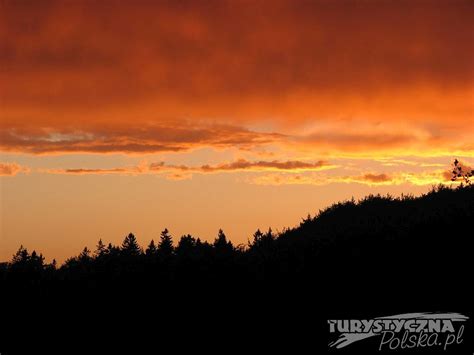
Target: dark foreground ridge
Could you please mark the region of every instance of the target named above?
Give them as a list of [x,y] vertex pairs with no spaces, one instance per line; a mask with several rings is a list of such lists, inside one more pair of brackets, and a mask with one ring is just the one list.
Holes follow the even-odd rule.
[[204,242],[189,235],[183,235],[175,247],[172,237],[167,229],[162,232],[158,244],[153,241],[143,250],[132,233],[126,236],[121,246],[106,245],[100,239],[93,253],[86,247],[79,255],[68,259],[60,268],[55,263],[45,264],[43,256],[34,251],[30,254],[22,245],[10,262],[1,264],[0,275],[1,282],[15,289],[41,289],[45,291],[63,281],[74,281],[84,287],[99,287],[105,282],[131,282],[143,286],[172,282],[182,283],[208,281],[233,284],[257,281],[306,279],[307,283],[337,272],[339,282],[349,282],[352,273],[378,269],[388,271],[415,268],[415,264],[426,262],[422,267],[432,271],[449,269],[454,266],[449,261],[461,262],[469,257],[472,232],[474,189],[469,185],[456,188],[439,186],[421,197],[403,196],[396,198],[390,196],[370,195],[357,202],[353,200],[337,203],[320,212],[315,217],[307,216],[297,228],[288,229],[277,235],[270,229],[266,232],[256,231],[246,246],[233,246],[221,229],[213,243]]
[[[169,333],[155,336],[169,339],[179,331],[205,348],[217,342],[208,343],[210,331],[220,342],[246,344],[240,337],[258,332],[257,342],[268,348],[278,348],[287,342],[298,348],[313,347],[325,352],[327,348],[327,319],[365,318],[412,312],[464,312],[472,317],[472,226],[474,207],[474,187],[468,185],[455,188],[439,187],[420,197],[369,196],[357,202],[353,200],[335,204],[315,216],[304,219],[299,226],[276,235],[271,231],[255,233],[247,246],[233,246],[221,230],[213,243],[203,242],[189,235],[183,237],[175,245],[166,229],[157,244],[151,242],[143,252],[132,233],[126,237],[121,246],[105,245],[100,241],[93,253],[86,248],[79,256],[70,258],[60,268],[53,264],[44,264],[42,256],[21,248],[11,262],[2,264],[0,274],[2,292],[9,298],[7,307],[32,311],[45,310],[44,318],[67,323],[87,316],[89,326],[97,325],[93,322],[121,323],[131,317],[134,327],[145,326],[142,318],[155,319],[149,330],[168,329]],[[12,326],[22,326],[21,319],[16,318]],[[468,338],[474,334],[471,323]]]

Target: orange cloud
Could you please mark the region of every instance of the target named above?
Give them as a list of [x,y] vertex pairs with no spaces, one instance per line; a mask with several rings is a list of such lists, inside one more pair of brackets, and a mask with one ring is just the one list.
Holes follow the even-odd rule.
[[219,164],[214,166],[208,165],[203,165],[199,167],[190,167],[181,165],[179,166],[165,166],[164,163],[155,163],[150,165],[150,170],[160,170],[170,168],[185,171],[191,171],[204,173],[221,172],[231,171],[252,170],[260,171],[271,170],[282,170],[305,171],[328,169],[334,167],[327,162],[321,160],[315,163],[299,161],[285,161],[281,162],[277,160],[269,161],[248,161],[244,159],[240,159],[234,162]]
[[[3,1],[1,22],[3,50],[2,65],[6,70],[4,75],[18,77],[4,97],[11,102],[25,101],[39,105],[51,104],[50,98],[62,98],[55,105],[109,104],[117,99],[133,100],[149,95],[194,97],[200,101],[209,96],[269,95],[278,97],[298,89],[352,91],[356,89],[376,91],[382,88],[424,82],[452,85],[471,83],[473,51],[470,45],[473,31],[471,15],[474,5],[469,0],[430,0],[361,2],[297,1],[252,2],[247,1],[165,2],[136,1],[132,3],[107,0],[99,2],[85,0],[66,5],[56,1],[45,1],[40,4],[30,1]],[[26,74],[44,79],[40,84],[23,80]],[[50,79],[49,85],[42,87],[47,74]]]
[[[425,186],[441,184],[451,184],[451,170],[443,169],[412,171],[395,171],[390,173],[380,172],[366,172],[350,175],[346,173],[348,166],[344,167],[321,160],[316,162],[298,161],[249,161],[242,158],[233,162],[213,165],[205,165],[197,166],[165,164],[165,162],[160,162],[148,164],[144,163],[136,166],[102,169],[87,169],[83,168],[69,169],[46,169],[39,172],[54,174],[79,175],[108,175],[113,174],[122,175],[161,174],[170,180],[182,180],[191,179],[194,174],[226,173],[235,172],[254,172],[259,174],[244,177],[242,181],[253,184],[264,185],[325,185],[333,183],[354,183],[374,186],[379,185],[394,185],[409,184],[419,186]],[[325,170],[333,170],[327,175]],[[419,168],[423,168],[423,164],[419,164]],[[335,169],[342,168],[342,170]]]
[[40,170],[40,172],[43,172],[57,174],[85,175],[89,175],[91,174],[96,175],[119,174],[125,174],[125,175],[142,173],[138,167],[131,167],[129,168],[123,168],[101,169],[84,169],[80,168],[74,169],[52,169]]
[[167,151],[173,152],[186,150],[201,146],[226,147],[250,147],[276,141],[284,136],[276,133],[261,133],[253,132],[247,129],[233,126],[213,125],[208,125],[200,127],[193,127],[182,122],[181,124],[171,125],[156,125],[152,124],[135,127],[111,126],[96,128],[91,131],[77,130],[65,130],[59,131],[48,129],[33,130],[21,129],[11,129],[0,132],[0,149],[4,151],[38,154],[65,153],[79,153],[83,152],[100,153],[153,153]]
[[19,165],[15,163],[0,163],[0,176],[14,176],[18,174],[19,173],[26,173],[30,172],[30,169],[26,167]]
[[416,173],[412,172],[399,172],[391,174],[381,173],[367,173],[359,175],[343,175],[329,176],[309,174],[278,174],[274,173],[270,174],[265,174],[246,179],[247,182],[262,185],[325,185],[333,183],[355,183],[373,186],[376,185],[394,185],[409,184],[419,186],[426,186],[451,183],[450,179],[446,179],[444,170],[439,170],[435,171],[429,171]]
[[[368,152],[409,150],[423,153],[438,149],[473,154],[473,133],[462,130],[472,122],[474,85],[473,2],[468,0],[354,1],[294,0],[259,1],[153,2],[141,0],[132,2],[83,0],[67,3],[52,1],[2,1],[0,5],[0,96],[2,100],[2,118],[0,122],[0,151],[39,154],[54,154],[87,152],[153,153],[167,151],[176,152],[203,146],[221,147],[238,146],[245,148],[271,143],[306,146],[319,152]],[[306,128],[323,123],[325,130]],[[400,126],[394,131],[393,122]]]
[[169,178],[175,180],[187,179],[194,173],[213,173],[243,171],[270,171],[274,170],[293,171],[317,171],[330,169],[336,167],[322,160],[316,162],[290,161],[256,161],[252,162],[244,159],[240,159],[234,162],[215,165],[190,166],[184,165],[167,165],[163,162],[155,163],[144,165],[106,169],[87,169],[83,168],[65,169],[50,169],[42,170],[43,172],[57,174],[70,174],[77,175],[96,174],[100,175],[105,174],[117,174],[134,175],[144,173],[169,173]]
[[241,159],[235,162],[227,164],[223,164],[216,166],[203,165],[201,168],[201,171],[212,172],[216,171],[243,170],[255,169],[260,170],[294,170],[299,171],[322,170],[320,169],[331,167],[327,162],[321,160],[315,163],[306,162],[298,161],[289,161],[281,162],[276,160],[270,161],[261,161],[251,162]]
[[383,132],[379,130],[378,132],[346,132],[342,131],[336,130],[329,132],[314,133],[308,135],[293,137],[294,141],[304,146],[324,148],[342,152],[357,152],[364,151],[371,152],[379,150],[385,151],[400,148],[406,149],[414,144],[423,142],[424,138],[419,138],[412,134],[401,134],[390,132]]

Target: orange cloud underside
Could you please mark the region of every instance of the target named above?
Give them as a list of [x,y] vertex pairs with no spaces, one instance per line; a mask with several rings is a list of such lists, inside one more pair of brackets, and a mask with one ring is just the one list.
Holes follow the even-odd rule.
[[[122,2],[105,0],[99,3],[94,1],[61,2],[3,1],[0,22],[1,55],[0,94],[2,98],[1,150],[34,153],[108,152],[141,153],[185,150],[202,146],[253,146],[269,143],[299,145],[326,152],[413,150],[428,151],[432,148],[472,152],[472,132],[458,131],[472,123],[474,84],[474,25],[470,18],[474,5],[471,1],[374,1],[332,2],[324,1],[226,2]],[[372,139],[381,133],[384,139]]]

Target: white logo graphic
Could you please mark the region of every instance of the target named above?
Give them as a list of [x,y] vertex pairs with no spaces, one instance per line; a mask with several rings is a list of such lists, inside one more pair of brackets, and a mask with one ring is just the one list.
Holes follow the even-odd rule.
[[336,340],[329,343],[329,347],[339,349],[358,341],[371,337],[380,336],[379,350],[386,349],[394,350],[397,349],[407,349],[425,347],[442,347],[445,351],[448,346],[455,344],[461,344],[463,340],[464,325],[460,322],[464,322],[470,318],[458,313],[408,313],[390,316],[359,320],[355,319],[333,320],[328,320],[329,332],[341,334]]

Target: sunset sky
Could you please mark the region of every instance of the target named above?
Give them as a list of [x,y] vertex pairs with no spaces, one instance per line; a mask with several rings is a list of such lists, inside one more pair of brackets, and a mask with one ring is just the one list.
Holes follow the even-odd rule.
[[98,239],[119,244],[126,234],[133,231],[142,245],[159,238],[160,231],[167,227],[176,240],[185,232],[205,240],[213,240],[221,227],[235,244],[246,243],[257,228],[279,230],[297,225],[301,218],[334,202],[373,193],[423,193],[434,184],[450,181],[447,172],[454,157],[471,167],[474,163],[474,1],[449,0],[269,1],[24,1],[0,0],[0,261],[8,260],[21,244],[60,261],[79,252],[86,245],[93,249]]

